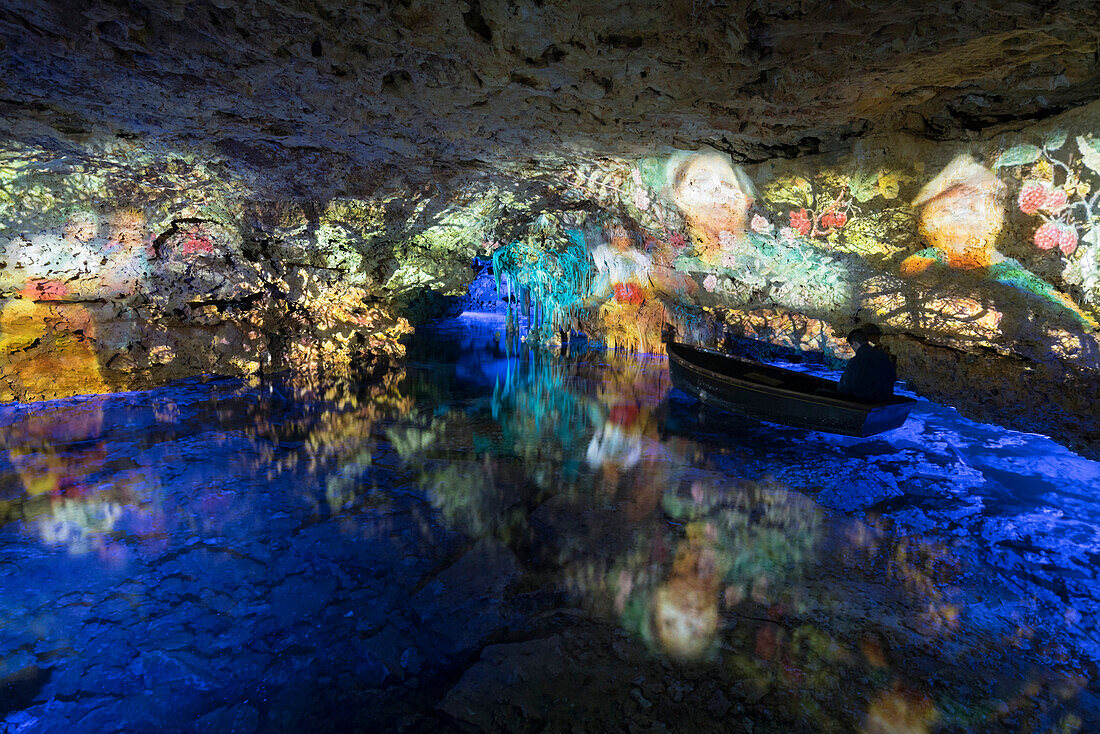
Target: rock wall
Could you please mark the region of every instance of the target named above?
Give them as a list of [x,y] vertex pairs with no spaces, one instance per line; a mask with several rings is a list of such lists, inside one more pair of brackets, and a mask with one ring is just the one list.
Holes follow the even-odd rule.
[[874,323],[885,331],[884,344],[894,355],[902,378],[921,394],[955,405],[971,416],[1053,435],[1084,451],[1095,452],[1100,423],[1091,402],[1100,384],[1100,209],[1100,104],[1092,104],[1034,127],[996,130],[970,144],[938,144],[903,136],[865,138],[845,154],[782,160],[742,169],[721,154],[683,151],[631,160],[604,158],[564,173],[565,197],[597,204],[600,212],[547,214],[521,239],[499,248],[493,257],[507,285],[541,306],[543,338],[552,339],[563,329],[582,329],[614,345],[655,352],[662,322],[671,321],[685,340],[718,346],[728,335],[757,339],[843,359],[852,353],[838,336],[859,324]]
[[267,199],[210,147],[185,154],[115,139],[39,146],[11,140],[7,148],[0,248],[0,400],[23,400],[138,388],[197,373],[250,375],[289,369],[304,371],[350,369],[357,361],[402,353],[398,336],[453,297],[462,295],[476,274],[475,257],[489,257],[513,308],[529,308],[539,340],[554,341],[570,330],[582,330],[610,346],[661,352],[660,325],[672,321],[687,340],[717,345],[730,336],[754,338],[840,360],[851,354],[839,335],[858,323],[875,322],[911,387],[981,418],[1048,433],[1091,452],[1098,426],[1090,404],[1100,366],[1100,267],[1096,209],[1100,188],[1100,105],[1093,104],[1033,127],[997,130],[971,144],[939,144],[898,135],[865,138],[846,153],[775,161],[744,169],[719,152],[672,151],[640,158],[602,158],[514,175],[485,169],[442,179],[427,190],[400,178],[361,198]]
[[478,172],[441,178],[428,188],[398,174],[384,184],[361,183],[362,197],[270,198],[248,170],[239,170],[213,145],[198,145],[184,150],[103,132],[66,137],[51,129],[15,126],[0,146],[0,402],[144,388],[194,374],[255,375],[280,371],[314,372],[353,369],[358,363],[403,354],[399,336],[412,330],[409,322],[428,318],[460,303],[477,271],[474,260],[528,217],[533,207],[554,202],[545,184]]
[[150,224],[140,209],[103,212],[77,211],[61,226],[18,235],[0,244],[5,264],[0,279],[0,400],[29,400],[148,387],[178,377],[204,373],[251,375],[288,369],[307,370],[349,369],[357,357],[401,352],[395,338],[409,327],[388,308],[368,302],[371,295],[335,250],[307,262],[285,258],[286,239],[267,240],[262,230],[251,230],[246,240],[240,224],[181,215],[166,223]]
[[[668,319],[699,342],[754,335],[841,359],[849,354],[836,335],[863,321],[880,324],[910,383],[973,414],[1087,443],[1097,424],[1079,396],[1096,384],[1100,290],[1100,152],[1095,3],[1073,0],[1036,7],[998,3],[663,3],[417,2],[374,5],[331,3],[113,3],[71,11],[55,3],[28,0],[0,13],[0,400],[135,388],[196,372],[251,374],[271,370],[346,367],[365,355],[398,353],[403,316],[435,311],[432,301],[464,292],[473,256],[490,256],[514,307],[529,305],[543,340],[580,328],[610,345],[659,352],[659,326]],[[1044,407],[1024,407],[999,384],[1022,380]]]

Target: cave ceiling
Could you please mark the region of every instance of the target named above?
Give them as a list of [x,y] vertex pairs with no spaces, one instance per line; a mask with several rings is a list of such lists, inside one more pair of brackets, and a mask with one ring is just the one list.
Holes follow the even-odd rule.
[[318,198],[468,180],[492,172],[537,177],[583,157],[644,155],[660,149],[714,147],[745,163],[843,150],[861,135],[897,132],[932,139],[964,140],[991,126],[1043,119],[1100,97],[1100,6],[1091,0],[1058,3],[952,2],[760,2],[693,0],[666,2],[550,2],[502,0],[358,3],[354,2],[98,2],[81,8],[69,3],[20,2],[0,8],[0,101],[6,138],[58,150],[110,139],[202,152],[213,162],[245,172],[268,194]]

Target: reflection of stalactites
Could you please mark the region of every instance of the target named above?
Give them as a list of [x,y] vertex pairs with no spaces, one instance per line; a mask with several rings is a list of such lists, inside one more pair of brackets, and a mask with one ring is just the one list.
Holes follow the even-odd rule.
[[94,343],[94,325],[87,310],[83,305],[53,301],[34,301],[23,298],[9,301],[0,315],[0,357],[3,361],[3,385],[0,389],[0,400],[33,400],[68,395],[104,393],[108,389],[100,373],[99,361],[92,347]]

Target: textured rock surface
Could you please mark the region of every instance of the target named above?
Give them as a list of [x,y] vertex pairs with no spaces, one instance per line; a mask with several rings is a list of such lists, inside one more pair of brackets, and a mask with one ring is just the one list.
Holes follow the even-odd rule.
[[511,166],[574,155],[643,154],[655,146],[692,147],[710,143],[751,161],[838,149],[867,130],[896,130],[939,137],[957,137],[1005,120],[1044,117],[1095,98],[1100,91],[1096,55],[1098,8],[1085,0],[1042,6],[987,1],[970,3],[696,2],[589,3],[485,2],[316,3],[254,0],[250,2],[101,3],[77,12],[62,4],[23,1],[0,16],[6,48],[3,75],[8,116],[36,119],[76,136],[94,126],[212,149],[253,173],[255,183],[314,197],[328,186],[353,195],[393,172],[413,170],[425,181],[439,179],[442,172],[477,160]]

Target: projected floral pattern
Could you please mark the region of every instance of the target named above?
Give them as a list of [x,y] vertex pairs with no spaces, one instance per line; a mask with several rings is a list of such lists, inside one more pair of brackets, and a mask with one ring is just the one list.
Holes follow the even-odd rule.
[[1011,171],[1022,178],[1016,198],[1016,204],[1020,212],[1040,220],[1032,238],[1037,249],[1053,253],[1063,264],[1063,277],[1068,284],[1079,287],[1084,299],[1091,303],[1100,302],[1100,189],[1100,141],[1091,135],[1076,136],[1071,143],[1067,131],[1059,130],[1047,135],[1041,145],[1021,144],[1004,151],[997,159],[994,167]]
[[[116,166],[85,160],[84,169],[60,164],[35,148],[12,152],[22,165],[0,167],[0,220],[5,223],[0,291],[9,320],[47,320],[88,347],[99,375],[78,392],[138,386],[153,376],[211,371],[247,374],[320,362],[343,368],[365,351],[401,353],[395,339],[409,327],[397,317],[427,289],[451,296],[463,292],[473,256],[490,257],[512,314],[531,320],[540,341],[559,341],[581,331],[611,346],[660,352],[660,325],[668,320],[705,340],[734,327],[742,313],[796,314],[824,325],[830,332],[812,348],[847,357],[834,337],[862,319],[880,322],[888,334],[908,334],[965,350],[1043,344],[1061,358],[1093,353],[1100,297],[1100,246],[1096,227],[1100,144],[1086,126],[1068,133],[1030,134],[968,149],[900,141],[835,155],[742,167],[720,152],[682,151],[633,159],[603,158],[570,165],[544,189],[482,182],[450,197],[349,198],[305,204],[245,202],[239,183],[193,156],[168,157],[171,167],[134,153]],[[4,372],[4,396],[49,395],[50,381],[21,354]],[[89,327],[61,328],[67,314]],[[38,316],[28,317],[19,299],[33,303]]]
[[[729,312],[777,309],[824,321],[841,331],[856,320],[874,320],[898,332],[931,333],[942,339],[998,345],[1007,326],[1016,331],[1021,323],[1042,324],[1086,340],[1096,328],[1097,253],[1091,214],[1098,194],[1089,161],[1095,164],[1100,154],[1091,136],[1073,138],[1079,153],[1066,158],[1067,135],[1050,136],[1045,146],[1020,145],[992,153],[985,161],[963,153],[934,166],[918,158],[900,163],[883,155],[845,158],[825,164],[802,161],[763,165],[751,176],[720,153],[681,153],[632,161],[608,160],[577,168],[564,178],[565,199],[594,201],[610,214],[579,225],[595,274],[590,292],[577,291],[567,321],[612,343],[636,348],[656,341],[653,307],[659,305],[658,320],[674,320],[683,331]],[[1016,257],[1005,256],[999,247],[1016,234],[1014,216],[1021,214],[1041,219],[1028,233],[1032,254],[1021,253],[1013,241],[1005,245]],[[1059,278],[1038,260],[1050,252],[1062,259]],[[523,257],[500,263],[515,281],[523,267]],[[632,328],[621,334],[614,324],[632,321]],[[847,356],[843,348],[830,346],[828,354]],[[929,158],[943,155],[929,147]],[[546,329],[541,338],[557,337]],[[1011,171],[1024,171],[1013,181]]]

